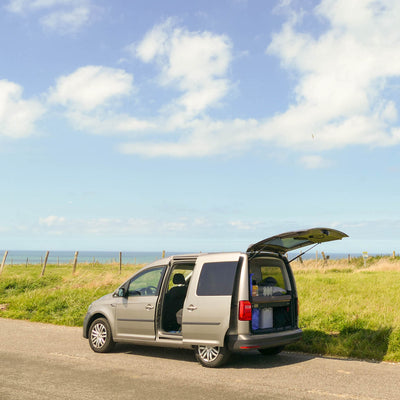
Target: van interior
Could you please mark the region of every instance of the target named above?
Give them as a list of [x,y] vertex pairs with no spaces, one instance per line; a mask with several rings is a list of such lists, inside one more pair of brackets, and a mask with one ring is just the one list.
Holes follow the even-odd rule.
[[252,317],[251,326],[253,334],[261,334],[281,330],[292,329],[296,322],[296,317],[294,308],[296,306],[292,298],[292,288],[288,272],[285,264],[282,259],[274,257],[258,257],[251,260],[249,268],[252,309]]
[[191,276],[194,268],[194,263],[179,263],[174,266],[168,278],[168,284],[167,289],[163,297],[161,324],[162,331],[172,334],[180,334],[181,330],[182,314],[183,306]]

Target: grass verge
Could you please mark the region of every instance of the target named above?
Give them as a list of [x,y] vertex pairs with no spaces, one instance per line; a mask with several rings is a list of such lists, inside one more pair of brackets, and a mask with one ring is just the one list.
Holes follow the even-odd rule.
[[303,340],[289,347],[294,350],[317,354],[399,362],[400,358],[400,260],[387,257],[370,257],[365,268],[363,259],[354,259],[350,263],[346,260],[331,260],[327,263],[313,261],[295,262],[293,266],[299,296],[300,310],[299,325],[304,331]]

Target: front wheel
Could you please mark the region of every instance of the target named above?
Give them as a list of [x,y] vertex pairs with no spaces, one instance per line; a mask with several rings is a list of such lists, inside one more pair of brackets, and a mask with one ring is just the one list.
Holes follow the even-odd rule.
[[108,322],[105,318],[99,318],[94,320],[91,325],[89,331],[89,343],[92,350],[96,352],[103,353],[110,352],[114,348],[115,342],[113,341],[112,334],[110,326]]
[[195,356],[197,360],[202,366],[207,367],[213,368],[221,366],[227,362],[231,354],[229,350],[225,347],[212,346],[200,345],[195,348]]

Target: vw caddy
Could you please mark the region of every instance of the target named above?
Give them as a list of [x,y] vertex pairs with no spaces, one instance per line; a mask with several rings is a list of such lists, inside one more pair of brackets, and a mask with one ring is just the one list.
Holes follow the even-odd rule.
[[246,252],[236,252],[171,256],[152,263],[141,269],[115,291],[93,302],[89,307],[84,320],[83,336],[88,339],[92,350],[99,353],[111,351],[116,342],[182,348],[193,348],[197,360],[205,367],[218,367],[227,361],[231,352],[255,349],[266,355],[279,353],[285,345],[300,340],[302,333],[298,326],[298,300],[295,281],[286,253],[302,247],[348,237],[343,232],[325,228],[314,228],[308,230],[284,233],[261,241],[249,247]]

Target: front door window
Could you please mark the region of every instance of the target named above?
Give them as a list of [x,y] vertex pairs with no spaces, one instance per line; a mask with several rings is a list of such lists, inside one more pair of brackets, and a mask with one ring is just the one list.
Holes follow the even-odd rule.
[[160,267],[147,271],[132,279],[129,284],[128,289],[128,296],[157,296],[160,288],[161,280],[165,267]]

